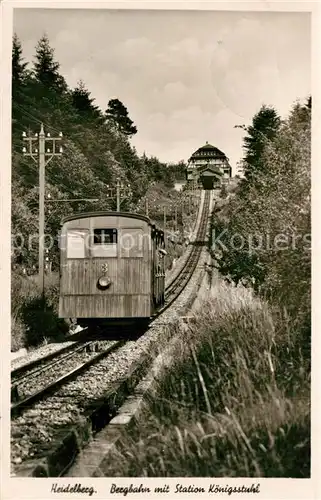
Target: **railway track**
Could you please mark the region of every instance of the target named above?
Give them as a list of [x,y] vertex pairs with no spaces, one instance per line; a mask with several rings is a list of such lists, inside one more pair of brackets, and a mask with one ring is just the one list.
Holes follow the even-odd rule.
[[[74,350],[64,357],[64,360],[74,358],[76,366],[71,369],[68,367],[64,374],[57,375],[53,374],[53,380],[48,383],[48,375],[49,367],[38,371],[38,376],[46,374],[46,380],[42,387],[30,392],[28,383],[34,376],[20,377],[20,385],[16,383],[14,387],[14,397],[17,401],[11,404],[11,417],[16,417],[24,410],[60,388],[60,387],[76,377],[86,369],[123,345],[126,341],[122,340],[120,341],[109,342],[107,346],[103,347],[99,346],[99,341],[88,342]],[[56,363],[51,364],[50,368],[63,362],[57,359]],[[94,349],[97,345],[98,349]],[[97,350],[100,351],[97,355]],[[78,353],[78,358],[75,357]]]
[[177,295],[183,291],[195,269],[197,265],[205,239],[209,212],[210,200],[210,196],[209,192],[206,192],[204,202],[203,209],[196,238],[192,244],[192,248],[188,257],[183,267],[180,272],[169,284],[166,289],[166,301],[165,308],[169,307],[176,298]]
[[25,364],[15,369],[11,370],[11,380],[12,384],[16,384],[25,378],[35,376],[50,367],[52,367],[60,361],[67,360],[73,353],[86,347],[89,342],[84,344],[82,341],[79,341],[74,344],[70,346],[65,347],[60,350],[50,353],[47,355],[35,360]]
[[[123,339],[109,342],[92,340],[86,342],[80,341],[72,345],[11,371],[12,386],[11,393],[11,413],[12,419],[20,415],[22,411],[55,392],[66,383],[76,378],[90,367],[122,346],[127,341]],[[165,304],[152,319],[151,324],[172,305],[185,288],[194,272],[198,262],[205,239],[210,203],[210,193],[206,191],[203,209],[196,238],[189,255],[180,273],[168,286],[165,291]],[[42,383],[36,382],[40,377],[45,377]],[[30,384],[37,387],[36,389],[30,388]]]

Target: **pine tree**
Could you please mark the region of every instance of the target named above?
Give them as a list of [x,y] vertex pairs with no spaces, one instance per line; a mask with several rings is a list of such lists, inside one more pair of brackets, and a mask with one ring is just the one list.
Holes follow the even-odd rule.
[[23,53],[21,43],[16,33],[13,35],[12,56],[12,129],[13,137],[12,144],[17,143],[21,138],[21,133],[26,123],[26,119],[22,108],[25,104],[28,97],[28,92],[30,91],[31,75],[30,71],[27,68],[28,63],[24,61],[22,54]]
[[82,80],[80,80],[77,85],[77,86],[72,92],[72,101],[73,105],[79,113],[88,118],[91,117],[98,117],[100,114],[99,110],[97,106],[93,105],[95,99],[90,97],[91,95],[89,91]]
[[36,47],[36,53],[34,67],[34,73],[37,80],[41,83],[48,89],[54,90],[59,92],[63,92],[67,90],[67,86],[63,76],[59,74],[59,63],[54,60],[54,49],[50,47],[49,41],[47,36],[48,35],[44,34],[39,41]]
[[106,111],[106,115],[107,121],[111,121],[118,131],[128,136],[131,136],[137,133],[137,129],[133,122],[129,117],[127,108],[123,104],[122,102],[117,99],[111,99],[108,103],[108,107]]
[[301,126],[310,127],[311,115],[312,104],[312,100],[311,95],[302,105],[299,101],[295,103],[292,109],[289,117],[289,121],[290,125],[296,127]]
[[265,145],[268,140],[273,140],[280,126],[281,122],[276,110],[272,107],[263,105],[258,113],[253,118],[252,123],[249,127],[241,126],[248,134],[243,140],[243,147],[245,151],[245,155],[243,160],[244,164],[244,173],[247,180],[249,180],[264,169],[264,163],[262,157]]
[[13,91],[17,87],[23,85],[28,74],[26,69],[27,63],[23,61],[22,54],[22,50],[21,43],[16,33],[15,33],[13,37],[12,56],[12,79]]

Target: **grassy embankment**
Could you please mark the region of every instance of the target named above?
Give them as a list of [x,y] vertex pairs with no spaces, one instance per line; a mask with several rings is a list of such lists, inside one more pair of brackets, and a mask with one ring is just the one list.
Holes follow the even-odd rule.
[[152,476],[192,477],[203,476],[240,477],[307,477],[309,473],[309,385],[306,362],[296,347],[295,332],[287,320],[272,312],[267,305],[242,286],[234,288],[217,279],[216,285],[212,288],[209,300],[196,315],[191,328],[177,327],[179,339],[173,352],[174,365],[158,383],[157,395],[150,404],[151,414],[128,434],[124,435],[117,450],[109,460],[110,467],[104,470],[106,475],[127,477]]

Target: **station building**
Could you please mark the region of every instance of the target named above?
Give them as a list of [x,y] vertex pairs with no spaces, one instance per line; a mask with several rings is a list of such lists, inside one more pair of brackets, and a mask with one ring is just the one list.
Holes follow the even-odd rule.
[[232,170],[227,157],[224,153],[217,148],[206,142],[206,144],[193,153],[188,162],[187,170],[186,174],[187,178],[187,184],[202,185],[203,188],[208,189],[213,189],[219,187],[224,183],[228,183],[231,176],[231,172]]

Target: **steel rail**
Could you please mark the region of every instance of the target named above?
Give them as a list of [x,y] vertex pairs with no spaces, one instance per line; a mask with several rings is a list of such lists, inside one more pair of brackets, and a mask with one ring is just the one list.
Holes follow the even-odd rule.
[[[26,372],[38,367],[43,363],[52,359],[59,355],[69,351],[73,347],[80,345],[83,341],[77,341],[75,344],[69,345],[59,350],[50,353],[42,357],[29,362],[11,370],[11,378],[16,377],[18,379]],[[65,341],[69,341],[68,339]]]
[[22,400],[15,403],[11,405],[11,417],[15,417],[19,415],[25,408],[30,406],[35,403],[47,396],[60,387],[74,378],[87,369],[92,365],[115,350],[123,345],[127,341],[123,340],[119,340],[121,341],[116,341],[110,346],[102,352],[101,352],[84,363],[82,363],[75,368],[70,371],[66,374],[61,376],[56,380],[48,385]]
[[[94,341],[90,341],[84,342],[80,341],[76,344],[68,346],[47,356],[38,359],[34,361],[16,369],[11,371],[11,378],[12,382],[16,384],[22,380],[25,380],[46,371],[59,363],[63,362],[71,357],[76,353],[84,349]],[[45,362],[53,359],[53,362],[46,365],[42,366]],[[25,372],[32,368],[36,369],[30,373],[26,374]],[[66,353],[62,358],[58,357],[63,354]]]
[[[208,217],[209,213],[210,197],[208,193],[205,194],[203,210],[200,222],[195,241],[193,243],[192,249],[188,258],[177,277],[169,284],[166,290],[167,294],[165,308],[162,308],[161,312],[168,308],[176,299],[179,294],[184,290],[196,268],[204,243],[206,232]],[[175,294],[176,290],[180,290],[178,294]],[[173,295],[172,299],[167,298]]]

